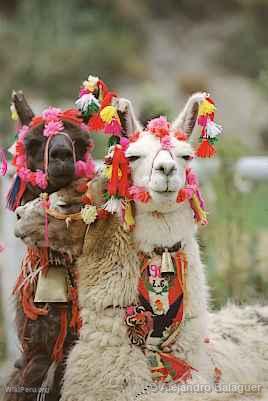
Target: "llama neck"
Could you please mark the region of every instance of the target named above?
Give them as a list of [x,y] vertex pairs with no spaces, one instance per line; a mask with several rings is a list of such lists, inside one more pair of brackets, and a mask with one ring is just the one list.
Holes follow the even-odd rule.
[[159,214],[148,212],[144,212],[141,207],[137,205],[135,218],[136,222],[135,228],[133,233],[137,248],[146,253],[151,253],[155,247],[161,246],[164,247],[170,247],[179,241],[186,245],[194,240],[196,229],[193,217],[193,213],[188,202],[183,202],[178,209],[164,214]]

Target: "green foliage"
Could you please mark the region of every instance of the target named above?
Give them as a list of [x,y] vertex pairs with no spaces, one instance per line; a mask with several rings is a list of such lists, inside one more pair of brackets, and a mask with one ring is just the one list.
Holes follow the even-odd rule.
[[244,193],[239,190],[234,180],[234,164],[237,159],[247,153],[247,149],[243,149],[238,142],[233,144],[224,141],[219,150],[219,154],[221,161],[221,169],[212,183],[213,196],[208,205],[210,211],[208,227],[203,231],[201,240],[206,246],[206,263],[208,267],[209,283],[212,289],[212,298],[214,306],[218,307],[225,303],[230,298],[239,303],[247,302],[251,303],[263,297],[268,297],[268,279],[263,273],[262,265],[268,262],[260,258],[259,240],[268,240],[268,216],[265,212],[268,194],[268,188],[263,184],[256,185],[252,191]]
[[56,1],[29,0],[18,2],[18,6],[11,19],[0,15],[0,41],[1,45],[0,60],[0,65],[2,77],[0,99],[0,130],[8,130],[8,105],[12,88],[22,89],[28,94],[34,94],[46,101],[55,103],[67,98],[75,99],[82,79],[87,77],[89,73],[101,76],[108,84],[112,84],[124,74],[129,74],[129,68],[132,59],[136,61],[141,45],[140,38],[142,34],[141,28],[137,26],[135,17],[126,11],[123,15],[118,0],[112,3],[89,1],[62,0]]

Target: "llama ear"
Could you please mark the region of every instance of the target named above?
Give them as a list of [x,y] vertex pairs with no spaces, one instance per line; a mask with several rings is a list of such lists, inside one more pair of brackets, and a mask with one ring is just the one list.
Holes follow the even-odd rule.
[[187,134],[190,137],[194,128],[197,119],[199,107],[199,103],[206,99],[208,93],[204,92],[203,93],[199,92],[201,93],[196,93],[191,96],[188,100],[184,108],[172,124],[172,130],[176,131],[177,130],[181,130]]
[[13,91],[12,94],[12,102],[14,106],[19,118],[22,125],[29,125],[29,124],[34,116],[34,114],[31,108],[26,100],[24,95],[22,91]]
[[114,104],[117,109],[120,120],[123,128],[123,132],[124,136],[128,136],[134,132],[138,131],[142,131],[143,129],[141,124],[136,117],[131,101],[125,98],[115,98],[114,100]]

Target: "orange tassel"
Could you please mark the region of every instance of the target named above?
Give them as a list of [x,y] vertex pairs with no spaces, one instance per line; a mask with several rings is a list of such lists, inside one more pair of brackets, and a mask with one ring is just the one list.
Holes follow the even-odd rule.
[[207,139],[203,139],[201,144],[198,149],[196,153],[197,156],[202,158],[211,157],[215,156],[216,154],[216,150],[214,146],[210,143],[209,142]]
[[63,349],[65,340],[67,333],[67,309],[65,308],[60,310],[60,332],[55,343],[53,350],[52,356],[54,360],[58,362],[62,360],[63,356]]

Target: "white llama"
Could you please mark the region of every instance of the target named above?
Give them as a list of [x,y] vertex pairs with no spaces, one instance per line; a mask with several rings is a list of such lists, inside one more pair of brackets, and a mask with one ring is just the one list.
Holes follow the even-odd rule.
[[[175,133],[180,129],[190,137],[196,121],[199,102],[204,99],[204,94],[195,94],[188,101],[185,107],[170,128],[171,147],[164,149],[156,135],[138,126],[128,101],[120,100],[119,108],[123,111],[128,108],[129,123],[139,134],[135,141],[129,144],[125,154],[130,162],[132,182],[136,187],[143,188],[150,196],[149,203],[135,202],[135,226],[132,232],[125,231],[116,215],[104,220],[98,220],[88,228],[85,238],[83,254],[78,261],[79,277],[79,298],[83,323],[79,340],[70,353],[67,362],[61,401],[130,401],[141,398],[153,400],[233,400],[230,394],[205,393],[201,394],[169,394],[160,391],[156,393],[144,390],[152,382],[151,373],[146,356],[159,347],[158,339],[149,335],[144,349],[130,343],[124,318],[125,308],[138,303],[138,287],[141,271],[140,253],[147,255],[151,263],[158,254],[157,249],[165,250],[172,254],[182,248],[188,262],[185,284],[184,305],[184,321],[179,327],[175,341],[170,350],[172,354],[192,367],[190,383],[212,384],[216,383],[265,384],[268,374],[268,307],[241,307],[229,306],[216,314],[210,314],[208,308],[209,295],[196,237],[196,225],[191,207],[188,201],[177,203],[177,194],[186,184],[186,172],[193,150],[189,142],[177,138]],[[21,219],[17,222],[23,227],[23,221],[43,212],[36,206],[28,214],[29,204],[18,210]],[[32,232],[27,242],[37,245]],[[156,280],[156,286],[166,284]]]

